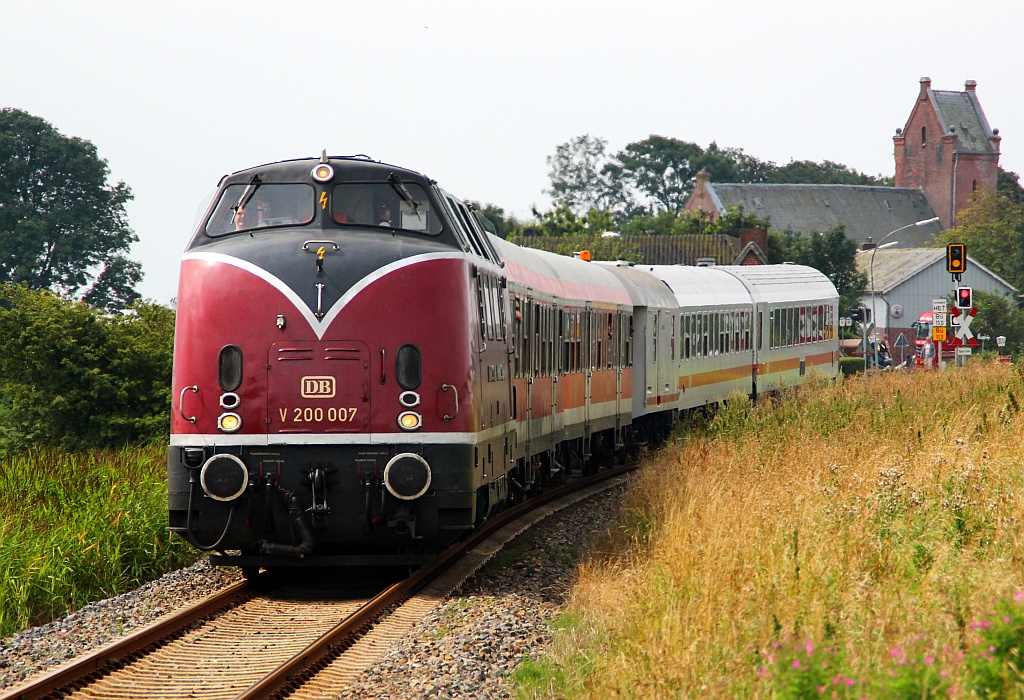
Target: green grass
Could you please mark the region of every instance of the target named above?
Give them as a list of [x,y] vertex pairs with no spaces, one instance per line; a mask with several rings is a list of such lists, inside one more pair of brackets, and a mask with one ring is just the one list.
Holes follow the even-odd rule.
[[171,539],[166,532],[166,484],[165,447],[155,446],[74,455],[48,449],[34,450],[26,454],[0,457],[0,637],[49,621],[77,609],[91,601],[128,591],[170,570],[194,561],[198,556],[177,538]]

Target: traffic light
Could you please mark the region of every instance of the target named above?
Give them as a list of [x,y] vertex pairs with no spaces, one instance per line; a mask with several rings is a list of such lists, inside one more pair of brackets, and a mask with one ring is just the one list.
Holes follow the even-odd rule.
[[972,287],[958,287],[956,291],[956,304],[958,308],[965,309],[969,309],[973,307],[972,292]]
[[946,252],[947,272],[958,275],[965,272],[967,263],[967,258],[965,248],[965,244],[959,243],[952,243],[947,245]]
[[863,323],[870,323],[870,309],[863,307],[851,309],[849,316],[853,321]]

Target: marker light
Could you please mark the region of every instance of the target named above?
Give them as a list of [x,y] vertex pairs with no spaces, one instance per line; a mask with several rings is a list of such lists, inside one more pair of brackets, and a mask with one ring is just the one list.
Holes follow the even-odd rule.
[[326,182],[332,179],[334,175],[334,169],[328,164],[324,163],[316,166],[312,172],[312,177],[319,182]]
[[398,424],[403,430],[410,431],[417,430],[421,425],[422,419],[421,415],[413,411],[406,411],[398,415]]
[[241,427],[242,421],[238,414],[231,412],[227,412],[220,415],[217,420],[218,428],[222,431],[228,433],[233,433],[238,431]]

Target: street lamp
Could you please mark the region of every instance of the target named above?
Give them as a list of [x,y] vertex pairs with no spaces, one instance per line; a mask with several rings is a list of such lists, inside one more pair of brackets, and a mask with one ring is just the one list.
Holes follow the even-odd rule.
[[[899,241],[893,241],[883,245],[884,241],[891,236],[898,232],[913,226],[921,227],[939,221],[939,217],[933,217],[928,219],[915,222],[898,228],[886,234],[872,250],[870,266],[871,300],[872,319],[876,324],[875,331],[877,336],[877,315],[875,305],[875,286],[873,274],[873,265],[876,251],[880,248],[887,248],[897,245]],[[876,341],[874,349],[874,367],[878,368],[878,342]],[[888,327],[888,321],[886,321],[886,330]]]

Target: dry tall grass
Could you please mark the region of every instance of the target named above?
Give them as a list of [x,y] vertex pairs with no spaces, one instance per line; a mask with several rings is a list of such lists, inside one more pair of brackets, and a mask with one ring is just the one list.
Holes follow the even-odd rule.
[[1024,498],[1021,493],[1024,446],[1024,386],[1019,367],[975,364],[945,373],[908,372],[827,382],[753,407],[743,399],[733,401],[708,425],[654,456],[633,483],[627,509],[599,556],[582,565],[553,659],[520,676],[523,695],[586,697],[788,697],[772,664],[781,656],[796,667],[812,648],[833,648],[858,695],[885,698],[900,657],[912,665],[944,663],[943,682],[965,671],[961,655],[979,642],[979,623],[1024,585]]

